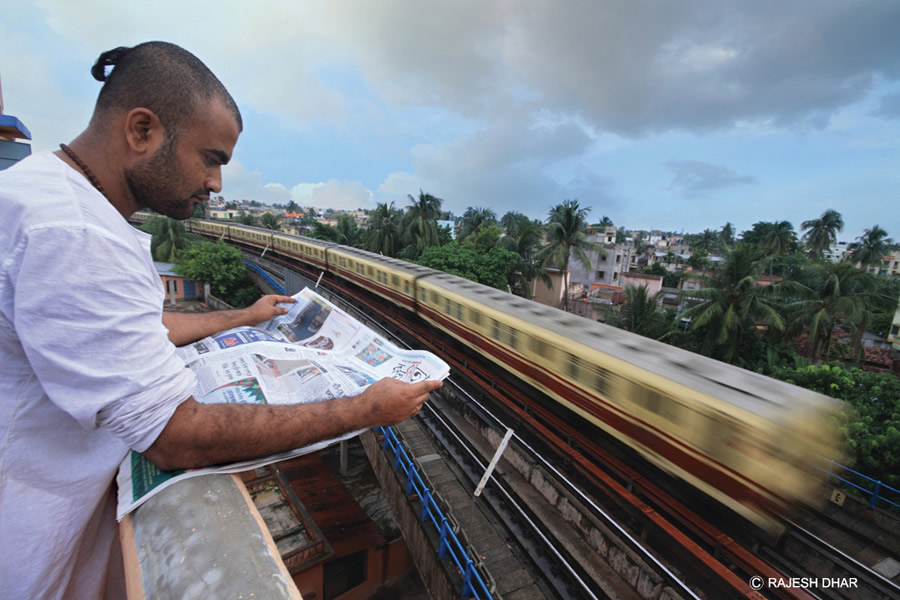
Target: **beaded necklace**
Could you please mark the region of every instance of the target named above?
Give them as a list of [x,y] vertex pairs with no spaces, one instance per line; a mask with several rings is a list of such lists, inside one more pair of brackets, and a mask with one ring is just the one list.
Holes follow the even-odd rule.
[[80,159],[70,147],[62,143],[60,145],[61,150],[75,162],[78,167],[82,170],[89,181],[101,194],[105,196],[105,193],[103,188],[99,181],[88,166]]

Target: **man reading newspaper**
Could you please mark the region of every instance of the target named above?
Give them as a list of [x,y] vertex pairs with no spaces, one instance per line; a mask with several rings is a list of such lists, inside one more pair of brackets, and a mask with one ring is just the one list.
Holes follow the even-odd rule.
[[191,468],[265,456],[368,427],[398,423],[417,412],[439,381],[404,382],[389,378],[377,381],[356,396],[296,405],[199,403],[193,398],[196,376],[175,353],[175,348],[231,327],[254,324],[285,312],[275,305],[290,298],[269,295],[246,310],[205,315],[163,314],[164,291],[151,261],[149,236],[132,228],[125,219],[146,207],[176,219],[189,218],[196,205],[221,190],[221,167],[229,161],[243,125],[238,107],[219,80],[193,55],[172,44],[154,42],[103,52],[90,73],[103,84],[87,129],[57,153],[37,153],[0,174],[0,443],[0,598],[125,598],[112,481],[129,448],[142,453],[164,470]]

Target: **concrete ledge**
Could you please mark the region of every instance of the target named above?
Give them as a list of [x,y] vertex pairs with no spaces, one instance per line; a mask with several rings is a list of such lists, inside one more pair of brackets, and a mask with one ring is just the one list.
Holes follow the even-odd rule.
[[243,484],[236,475],[207,475],[182,481],[159,493],[122,521],[120,529],[129,600],[140,600],[144,598],[182,600],[212,598],[302,599],[281,559],[277,548]]

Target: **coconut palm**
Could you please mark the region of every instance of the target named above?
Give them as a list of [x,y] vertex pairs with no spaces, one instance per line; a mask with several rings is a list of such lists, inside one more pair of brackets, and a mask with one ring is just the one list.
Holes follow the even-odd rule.
[[666,334],[667,327],[665,314],[659,307],[659,298],[661,291],[651,296],[646,285],[630,286],[625,288],[625,303],[619,314],[611,312],[606,323],[652,339],[659,339]]
[[602,246],[586,241],[586,217],[590,209],[580,207],[577,200],[567,200],[562,203],[553,207],[549,213],[546,232],[547,243],[537,255],[542,268],[557,267],[562,270],[564,287],[564,306],[568,311],[568,300],[569,274],[568,269],[570,257],[574,256],[587,270],[591,270],[592,266],[586,251],[599,251],[601,257],[605,257],[606,253]]
[[832,209],[828,209],[817,219],[804,221],[801,225],[801,229],[805,231],[803,235],[802,239],[811,254],[821,258],[824,252],[837,243],[837,233],[843,229],[844,223],[841,214]]
[[405,258],[416,259],[427,247],[439,245],[439,237],[437,225],[437,220],[441,214],[442,199],[426,193],[420,190],[418,199],[409,194],[410,203],[404,217],[403,235],[406,247],[403,251]]
[[705,229],[699,236],[692,245],[692,249],[702,249],[712,253],[717,247],[719,243],[719,236],[713,230]]
[[388,203],[378,203],[372,215],[368,229],[367,247],[370,251],[377,252],[389,257],[396,257],[400,247],[402,212],[395,207],[393,202]]
[[796,245],[796,235],[790,222],[786,221],[776,221],[767,229],[761,241],[760,245],[769,256],[769,273],[772,274],[774,266],[774,259],[781,256],[786,256],[793,250]]
[[263,213],[260,217],[260,225],[264,228],[276,231],[281,231],[281,220],[278,216],[271,213]]
[[163,216],[153,216],[139,229],[152,235],[151,246],[151,254],[154,260],[162,262],[174,263],[181,252],[191,245],[193,237],[187,231],[183,221]]
[[477,232],[483,226],[494,225],[498,224],[495,212],[489,208],[477,207],[468,207],[463,216],[458,239],[462,240]]
[[719,233],[719,239],[722,245],[728,247],[733,247],[735,240],[735,230],[733,224],[728,221],[721,229]]
[[868,307],[873,300],[874,284],[873,276],[860,270],[847,261],[837,263],[819,263],[805,270],[800,281],[788,282],[785,287],[795,299],[784,306],[792,323],[789,332],[796,334],[805,329],[809,336],[809,359],[815,361],[823,357],[828,360],[834,333],[839,325],[844,325],[861,334],[870,318]]
[[758,286],[763,255],[758,247],[748,244],[740,244],[733,249],[725,249],[723,262],[712,278],[708,280],[710,286],[684,294],[702,301],[683,313],[681,318],[690,320],[690,329],[701,335],[701,353],[732,363],[740,351],[744,339],[754,334],[758,324],[764,324],[778,330],[784,330],[785,321],[777,308],[771,287]]
[[358,247],[362,232],[358,227],[354,218],[348,214],[340,214],[337,218],[335,229],[337,234],[336,241],[340,244],[349,246]]
[[[540,278],[549,288],[553,283],[545,269],[541,268],[540,262],[537,257],[540,250],[544,231],[541,223],[518,213],[507,213],[504,218],[510,215],[519,215],[506,220],[516,221],[513,226],[505,226],[506,233],[498,242],[498,246],[515,253],[519,258],[508,278],[508,285],[514,294],[530,298],[533,280]],[[510,229],[516,233],[510,234]]]
[[876,224],[871,229],[865,229],[863,235],[856,238],[856,241],[848,245],[849,257],[852,262],[861,264],[863,267],[870,266],[879,266],[883,260],[883,256],[888,252],[890,247],[894,243],[892,239],[887,237],[887,232]]

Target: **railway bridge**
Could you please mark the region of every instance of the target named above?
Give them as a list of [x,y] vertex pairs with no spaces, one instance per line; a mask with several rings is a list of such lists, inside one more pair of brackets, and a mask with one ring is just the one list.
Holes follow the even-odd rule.
[[[465,382],[445,386],[420,415],[396,427],[366,432],[359,439],[429,596],[437,598],[478,597],[693,598],[896,598],[900,576],[900,527],[883,511],[860,510],[851,527],[872,542],[834,543],[815,544],[797,534],[770,540],[750,538],[742,529],[721,530],[721,521],[704,524],[696,513],[678,511],[696,498],[646,480],[641,464],[624,463],[603,474],[584,460],[583,432],[550,427],[555,415],[543,415],[494,402],[491,397],[515,392],[490,374],[490,367],[473,365],[470,357],[460,357],[453,371],[466,371]],[[285,533],[257,492],[273,485],[285,496],[291,495],[290,465],[238,480],[225,476],[202,478],[187,491],[179,484],[141,508],[125,523],[123,540],[130,541],[133,589],[150,597],[181,597],[197,578],[181,578],[182,569],[172,567],[172,556],[196,557],[196,523],[174,523],[160,536],[160,523],[174,512],[211,515],[203,543],[243,550],[229,553],[229,560],[246,560],[247,564],[222,566],[224,577],[207,582],[203,596],[233,595],[235,580],[260,582],[254,597],[297,598],[290,564],[298,564],[296,547],[282,552],[282,543],[265,532]],[[251,267],[261,286],[289,294],[314,283],[281,265],[250,255]],[[853,502],[804,523],[822,540],[838,529],[845,535]],[[326,537],[302,509],[299,520],[306,546],[300,550],[313,565]],[[482,493],[474,494],[510,424],[516,430]],[[568,451],[552,450],[546,441],[535,441],[534,431],[567,438]],[[404,325],[386,309],[380,321],[370,323],[401,335]],[[300,587],[304,597],[356,597],[350,589],[344,596]],[[420,332],[415,336],[440,350],[442,342]],[[256,549],[243,540],[265,539]],[[822,495],[830,500],[832,488],[823,484]],[[341,290],[332,291],[335,303],[342,301]],[[761,576],[764,584],[757,589],[753,576]],[[211,504],[202,500],[212,493],[217,500]],[[202,572],[203,565],[197,563],[190,572]],[[789,585],[795,580],[816,586]],[[530,434],[519,428],[534,425]]]

